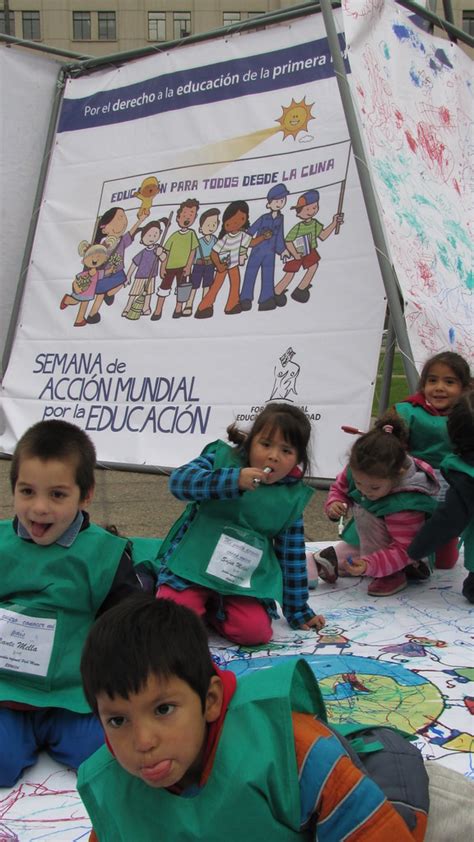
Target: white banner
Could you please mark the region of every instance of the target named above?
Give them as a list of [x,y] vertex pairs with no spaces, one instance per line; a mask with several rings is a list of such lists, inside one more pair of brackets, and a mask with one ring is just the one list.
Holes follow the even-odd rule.
[[472,366],[474,361],[472,241],[472,182],[471,175],[473,96],[472,85],[472,61],[456,43],[430,35],[417,27],[418,19],[395,3],[382,0],[369,4],[364,0],[345,0],[344,21],[351,69],[350,82],[364,132],[368,157],[381,208],[391,255],[405,299],[405,316],[415,361],[419,368],[430,355],[442,350],[453,350],[465,357]]
[[213,40],[211,44],[191,45],[68,81],[41,210],[14,348],[2,388],[6,427],[0,446],[8,453],[28,424],[43,418],[64,418],[80,425],[93,437],[101,461],[174,467],[195,455],[234,420],[245,427],[268,400],[284,400],[302,407],[314,424],[312,475],[331,477],[339,470],[350,444],[340,425],[368,425],[385,309],[384,293],[320,14],[257,32]]

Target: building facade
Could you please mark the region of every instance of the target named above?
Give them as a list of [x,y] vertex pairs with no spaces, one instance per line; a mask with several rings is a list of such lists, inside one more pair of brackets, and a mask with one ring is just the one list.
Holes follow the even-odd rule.
[[[153,44],[178,39],[192,34],[209,32],[269,12],[291,7],[297,0],[213,0],[120,0],[12,0],[0,0],[0,32],[6,32],[6,18],[9,22],[10,34],[23,39],[37,41],[54,48],[72,51],[82,55],[97,56],[127,51]],[[474,36],[474,0],[452,0],[456,26]],[[438,0],[438,6],[442,12],[442,2]]]

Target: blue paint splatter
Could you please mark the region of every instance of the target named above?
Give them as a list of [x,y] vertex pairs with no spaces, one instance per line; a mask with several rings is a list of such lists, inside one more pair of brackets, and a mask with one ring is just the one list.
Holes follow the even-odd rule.
[[411,46],[417,49],[425,55],[426,51],[424,44],[420,40],[418,36],[408,27],[403,25],[396,24],[392,26],[395,37],[397,37],[399,41],[409,41]]
[[438,48],[435,52],[435,56],[438,61],[443,65],[453,70],[453,66],[449,60],[443,48]]
[[422,87],[423,83],[423,80],[414,67],[413,66],[410,70],[409,74],[410,78],[416,87]]
[[450,344],[453,345],[455,341],[455,329],[452,327],[449,328],[448,336]]
[[383,54],[385,59],[389,60],[390,58],[390,50],[388,44],[385,42],[382,43],[382,48]]

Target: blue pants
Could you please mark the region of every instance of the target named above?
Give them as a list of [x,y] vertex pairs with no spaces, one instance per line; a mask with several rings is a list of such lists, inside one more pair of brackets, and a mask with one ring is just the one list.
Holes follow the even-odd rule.
[[100,721],[92,714],[81,714],[58,708],[48,708],[29,711],[0,708],[0,787],[12,787],[25,769],[36,762],[38,751],[44,748],[56,760],[75,769],[104,743],[104,735]]

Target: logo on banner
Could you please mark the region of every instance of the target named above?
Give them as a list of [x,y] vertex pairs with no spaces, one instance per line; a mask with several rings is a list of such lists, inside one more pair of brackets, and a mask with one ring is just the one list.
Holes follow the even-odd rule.
[[279,358],[278,362],[274,367],[274,379],[272,391],[269,400],[287,400],[291,402],[297,398],[297,390],[296,386],[298,377],[300,372],[300,366],[293,358],[297,355],[290,345]]

